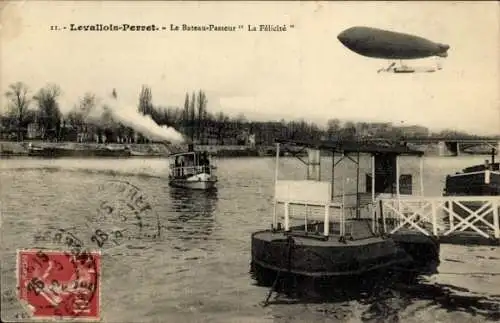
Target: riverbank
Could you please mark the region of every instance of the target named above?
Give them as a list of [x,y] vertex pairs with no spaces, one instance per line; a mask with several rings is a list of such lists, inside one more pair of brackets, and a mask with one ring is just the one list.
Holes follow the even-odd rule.
[[[4,157],[15,156],[32,156],[36,154],[47,157],[123,157],[166,157],[173,153],[179,152],[179,147],[169,146],[159,143],[135,144],[118,144],[114,143],[108,144],[63,142],[58,143],[35,141],[16,142],[0,141],[0,156]],[[209,145],[204,145],[200,146],[195,146],[195,150],[209,151],[210,153],[219,157],[247,157],[272,156],[276,153],[274,147],[227,146]],[[188,147],[180,147],[183,151]],[[30,151],[30,144],[33,149]]]
[[[108,144],[86,143],[63,142],[55,143],[51,142],[33,141],[16,142],[10,141],[0,141],[0,157],[25,156],[33,155],[33,151],[30,155],[29,143],[40,152],[39,156],[52,157],[126,157],[144,157],[148,158],[157,157],[166,157],[181,150],[186,150],[188,147],[179,147],[167,145],[160,143],[130,144],[120,144],[112,143]],[[225,145],[197,145],[194,150],[207,151],[216,156],[221,157],[260,157],[273,156],[277,153],[274,146],[257,146],[253,147],[247,146]],[[439,149],[437,144],[426,144],[424,145],[412,145],[413,148],[424,151],[425,155],[430,156],[439,156]],[[488,154],[489,152],[482,147],[473,147],[468,154]],[[445,155],[453,155],[450,151]],[[49,154],[43,153],[49,151]]]

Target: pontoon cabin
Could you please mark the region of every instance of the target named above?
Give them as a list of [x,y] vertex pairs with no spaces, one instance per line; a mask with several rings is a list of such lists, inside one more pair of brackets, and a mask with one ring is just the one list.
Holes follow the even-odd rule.
[[[392,238],[386,239],[383,235],[385,227],[377,217],[375,200],[382,196],[398,196],[412,193],[412,175],[400,173],[398,160],[400,155],[422,156],[423,152],[411,149],[404,144],[347,141],[293,142],[279,140],[277,144],[275,184],[274,213],[271,229],[257,232],[252,235],[252,269],[258,280],[265,280],[264,276],[268,276],[269,272],[284,271],[297,275],[317,277],[355,275],[372,270],[409,262],[421,253],[428,253],[429,249],[433,249],[432,256],[436,255],[436,246],[433,241],[421,240],[422,247],[407,250],[405,245]],[[279,170],[279,148],[284,148],[301,160],[307,168],[306,180],[282,180],[278,178]],[[336,166],[344,159],[352,160],[356,168],[356,193],[349,197],[344,190],[343,179],[340,191],[335,191],[338,179],[335,174]],[[331,181],[321,181],[321,151],[329,152],[332,158]],[[365,175],[366,181],[366,190],[360,189],[360,158],[362,154],[369,154],[371,162],[371,171]],[[302,160],[295,149],[288,149],[291,145],[308,151],[308,160]],[[295,256],[287,256],[287,242],[293,240]],[[423,194],[423,183],[421,170],[420,175],[420,193]],[[325,264],[324,258],[332,260]],[[421,159],[420,170],[424,165]]]

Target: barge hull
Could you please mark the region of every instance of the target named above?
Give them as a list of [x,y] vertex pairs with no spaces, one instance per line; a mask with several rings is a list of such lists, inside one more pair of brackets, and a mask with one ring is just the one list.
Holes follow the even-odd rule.
[[296,237],[288,237],[282,232],[274,232],[267,230],[254,233],[252,237],[252,263],[272,271],[286,272],[291,274],[311,277],[342,277],[360,274],[374,270],[408,263],[412,260],[404,250],[398,247],[392,239],[386,239],[379,237],[373,237],[356,241],[339,242],[338,238],[332,237],[327,241],[315,240],[310,238]]

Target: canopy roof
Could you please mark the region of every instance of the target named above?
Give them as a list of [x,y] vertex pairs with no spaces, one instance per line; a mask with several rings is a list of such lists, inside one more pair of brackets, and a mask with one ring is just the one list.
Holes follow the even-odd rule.
[[385,140],[384,141],[378,140],[327,140],[313,141],[293,140],[277,139],[275,142],[282,144],[299,146],[309,148],[332,151],[340,153],[366,153],[374,155],[378,153],[389,154],[403,155],[420,156],[424,155],[424,152],[419,150],[413,149],[407,146],[405,142]]

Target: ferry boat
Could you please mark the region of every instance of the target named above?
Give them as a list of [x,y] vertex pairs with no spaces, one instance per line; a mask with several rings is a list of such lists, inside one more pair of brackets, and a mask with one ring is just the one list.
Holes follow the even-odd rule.
[[496,149],[492,149],[491,158],[491,163],[486,159],[484,164],[471,166],[466,168],[461,172],[446,176],[445,186],[443,196],[483,196],[500,195],[500,163],[495,162]]
[[[403,266],[429,273],[435,272],[439,263],[440,241],[429,235],[407,233],[396,226],[400,223],[393,223],[395,230],[389,231],[390,222],[389,213],[383,212],[380,198],[397,199],[413,195],[412,174],[399,174],[398,157],[404,155],[423,157],[423,152],[411,149],[402,143],[374,143],[347,141],[323,141],[317,142],[277,141],[274,200],[274,213],[270,229],[254,232],[251,236],[251,272],[259,285],[274,286],[280,278],[293,276],[294,281],[312,279],[344,281],[348,278],[358,278],[365,274]],[[284,180],[278,178],[280,161],[280,146],[284,148],[300,146],[307,150],[308,156],[306,161],[297,156],[307,168],[307,180]],[[356,168],[355,195],[346,195],[345,182],[335,177],[335,170],[342,160],[352,160]],[[331,157],[331,181],[321,180],[321,156],[328,152]],[[371,159],[371,172],[361,176],[360,155],[368,155]],[[421,158],[420,185],[423,195],[423,163]],[[360,190],[361,178],[365,178],[365,191]]]
[[170,186],[183,188],[205,190],[215,189],[218,179],[214,172],[216,168],[212,163],[210,156],[207,151],[195,151],[191,145],[190,146],[189,151],[170,155],[171,164],[170,162],[169,184]]

